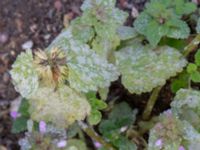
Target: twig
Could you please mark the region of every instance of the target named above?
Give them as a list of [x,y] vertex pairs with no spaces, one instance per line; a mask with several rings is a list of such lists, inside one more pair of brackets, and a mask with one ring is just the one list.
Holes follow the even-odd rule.
[[103,146],[109,150],[116,150],[112,145],[108,143],[97,134],[93,129],[83,122],[79,121],[81,122],[78,122],[80,127],[81,127],[84,132],[94,140],[98,142],[103,145]]
[[198,47],[198,46],[200,42],[200,34],[197,34],[195,38],[184,48],[184,50],[183,54],[185,57],[189,55],[190,53],[191,52]]
[[160,87],[155,88],[152,93],[149,99],[145,109],[143,113],[142,117],[144,120],[148,120],[151,114],[153,108],[157,100],[158,96],[159,93],[162,87],[163,86],[158,86]]

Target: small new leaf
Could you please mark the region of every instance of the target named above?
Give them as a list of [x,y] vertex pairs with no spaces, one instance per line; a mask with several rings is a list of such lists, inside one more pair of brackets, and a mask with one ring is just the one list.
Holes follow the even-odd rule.
[[88,93],[87,94],[87,98],[91,106],[91,112],[89,116],[88,115],[88,120],[91,125],[95,125],[99,123],[101,120],[102,116],[100,111],[98,110],[102,110],[106,108],[107,106],[107,104],[103,101],[96,98],[96,96],[95,92],[90,92]]
[[100,111],[96,110],[92,110],[89,116],[88,117],[88,121],[90,124],[91,125],[96,125],[101,121],[102,115]]
[[197,67],[196,64],[190,63],[189,63],[187,67],[187,72],[191,74],[196,71],[197,71]]

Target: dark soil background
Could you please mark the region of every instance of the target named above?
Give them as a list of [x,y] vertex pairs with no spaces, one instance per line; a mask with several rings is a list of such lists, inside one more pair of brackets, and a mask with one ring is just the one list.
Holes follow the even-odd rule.
[[[14,89],[10,78],[9,71],[18,54],[22,51],[24,46],[28,46],[33,49],[41,48],[45,48],[59,33],[67,22],[69,20],[81,15],[80,5],[82,4],[82,0],[0,0],[0,150],[18,150],[19,148],[17,140],[24,135],[22,134],[15,135],[10,132],[12,123],[12,121],[9,114],[9,110],[11,102],[16,99],[19,95]],[[133,106],[139,108],[140,111],[142,111],[146,103],[146,101],[149,95],[147,94],[140,96],[129,95],[127,91],[119,84],[116,81],[111,88],[110,97],[118,95],[121,99],[128,99]],[[134,14],[135,10],[140,11],[144,8],[144,5],[147,0],[118,0],[117,4],[116,4],[119,8],[129,12],[130,16],[127,20],[126,24],[131,25],[134,18]],[[170,93],[166,95],[161,93],[162,100],[168,103],[171,97]],[[154,111],[159,112],[162,110],[155,110],[158,109],[166,109],[165,106],[169,106],[164,104],[164,108],[158,106]]]

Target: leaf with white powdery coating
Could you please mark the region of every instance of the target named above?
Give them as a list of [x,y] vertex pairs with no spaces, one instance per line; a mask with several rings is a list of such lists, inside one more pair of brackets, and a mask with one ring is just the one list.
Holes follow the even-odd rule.
[[69,69],[69,73],[68,80],[70,84],[71,87],[79,91],[85,92],[92,91],[97,91],[99,87],[100,88],[109,87],[110,83],[110,82],[114,81],[118,78],[119,74],[116,67],[112,64],[109,64],[106,59],[102,58],[95,53],[92,49],[90,49],[88,45],[84,44],[79,41],[73,39],[70,28],[66,30],[59,35],[53,42],[50,46],[49,48],[53,47],[57,47],[66,52],[67,56],[67,65]]
[[60,87],[55,91],[53,88],[49,87],[40,87],[36,93],[29,100],[30,106],[29,111],[33,120],[39,121],[43,120],[46,122],[50,122],[54,124],[57,127],[65,128],[73,123],[77,120],[83,120],[90,112],[90,105],[84,96],[78,93],[69,87],[65,85],[65,86]]
[[182,56],[180,52],[173,48],[165,46],[164,47],[160,47],[155,50],[153,50],[147,46],[137,45],[139,46],[133,45],[135,46],[131,46],[121,49],[120,51],[116,52],[116,59],[117,65],[121,73],[122,77],[122,82],[125,87],[130,91],[128,92],[139,94],[146,92],[150,92],[155,87],[164,85],[169,78],[176,75],[176,73],[181,72],[183,68],[187,63],[187,62]]
[[181,120],[185,120],[191,124],[196,130],[200,131],[200,126],[199,128],[200,120],[200,92],[196,90],[188,89],[180,89],[176,94],[176,95],[173,102],[171,104],[172,109],[174,113],[176,113]]
[[172,103],[171,104],[172,111],[175,116],[182,121],[182,125],[184,126],[184,138],[186,139],[189,146],[191,150],[195,150],[197,149],[193,147],[196,147],[200,142],[200,135],[199,131],[200,131],[199,125],[200,121],[200,92],[196,90],[188,89],[180,89],[176,94],[176,95]]
[[184,131],[184,127],[181,121],[174,116],[171,111],[172,110],[167,110],[159,116],[159,121],[150,131],[150,133],[148,143],[148,150],[178,150],[184,140],[185,140],[183,136]]
[[13,84],[14,84],[16,91],[17,91],[24,97],[28,97],[34,93],[38,88],[39,84],[39,78],[37,73],[34,67],[33,62],[33,56],[31,50],[27,50],[26,52],[22,52],[17,58],[15,62],[12,66],[12,70],[10,72],[12,79]]

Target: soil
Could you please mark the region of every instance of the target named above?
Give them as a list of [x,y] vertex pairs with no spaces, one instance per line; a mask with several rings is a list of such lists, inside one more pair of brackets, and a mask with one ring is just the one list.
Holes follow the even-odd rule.
[[[79,15],[81,15],[80,6],[82,4],[82,0],[0,0],[0,150],[3,149],[3,145],[7,150],[18,150],[19,148],[17,141],[24,134],[12,134],[10,130],[11,130],[12,121],[9,114],[9,110],[11,102],[16,99],[19,95],[15,90],[11,82],[9,72],[12,64],[15,60],[18,54],[23,50],[22,45],[28,41],[33,44],[32,49],[44,48],[57,36],[64,26],[63,20],[66,16],[70,16],[70,19],[72,19]],[[116,95],[123,99],[127,99],[132,102],[133,107],[137,107],[141,111],[143,110],[147,99],[149,95],[147,94],[140,96],[130,95],[120,84],[116,83],[111,88],[110,98]],[[140,12],[144,7],[144,5],[147,0],[118,0],[117,7],[123,9],[131,14],[131,8],[134,6]],[[131,25],[134,18],[130,15],[129,19],[127,20],[126,24]],[[167,98],[165,94],[163,100],[169,100],[171,95],[169,94]],[[165,109],[167,108],[156,107],[156,109]],[[156,112],[161,110],[154,110],[156,114]]]

